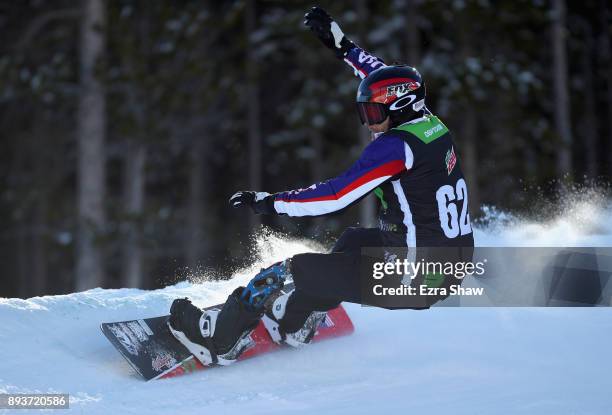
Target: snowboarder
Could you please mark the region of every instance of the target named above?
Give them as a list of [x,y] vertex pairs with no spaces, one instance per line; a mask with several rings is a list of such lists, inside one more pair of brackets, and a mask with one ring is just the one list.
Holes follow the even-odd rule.
[[[357,91],[357,110],[361,121],[372,133],[372,140],[352,167],[342,175],[305,188],[272,194],[253,191],[239,191],[229,199],[234,208],[249,207],[257,214],[276,214],[300,217],[325,215],[345,208],[373,192],[380,201],[379,228],[347,228],[329,254],[310,253],[297,255],[262,270],[244,287],[237,288],[229,297],[221,310],[203,311],[186,299],[176,299],[171,306],[169,325],[171,332],[205,365],[215,364],[226,365],[235,361],[248,345],[248,336],[261,319],[274,341],[296,347],[309,343],[326,312],[336,307],[343,301],[362,303],[359,273],[361,247],[447,247],[472,248],[473,238],[468,209],[468,193],[457,155],[457,149],[446,126],[427,109],[425,84],[419,72],[411,66],[399,65],[388,66],[380,59],[364,51],[346,37],[336,22],[322,8],[314,7],[305,16],[305,23],[327,47],[348,64],[362,80]],[[288,293],[280,293],[286,279],[293,279],[296,288]],[[432,301],[425,300],[412,308],[428,308]]]

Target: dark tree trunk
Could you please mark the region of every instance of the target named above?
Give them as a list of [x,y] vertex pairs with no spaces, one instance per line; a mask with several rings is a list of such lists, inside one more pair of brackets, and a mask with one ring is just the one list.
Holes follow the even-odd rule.
[[[477,145],[478,121],[475,96],[465,95],[461,104],[464,107],[461,113],[460,142],[460,151],[462,155],[461,165],[469,188],[469,210],[473,218],[478,213],[480,206],[480,189],[478,181],[478,160]],[[462,67],[467,69],[467,60],[471,57],[474,47],[468,20],[465,15],[466,11],[463,11],[460,20],[462,36],[460,36],[459,55]]]
[[[144,85],[138,82],[134,82],[127,91],[126,96],[129,101],[137,129],[132,135],[125,140],[125,149],[123,179],[123,190],[124,212],[127,216],[123,246],[122,285],[126,287],[141,288],[146,288],[147,283],[144,273],[144,254],[143,241],[144,207],[146,195],[146,170],[148,149],[147,145],[148,133],[152,123],[148,123],[153,117],[150,113],[150,96]],[[137,42],[142,52],[136,56],[130,55],[125,58],[125,65],[131,78],[135,80],[138,78],[138,67],[145,67],[148,73],[152,68],[151,59],[151,14],[146,1],[140,1],[139,6],[142,10],[137,29]]]
[[564,0],[553,0],[552,42],[553,62],[552,66],[554,85],[554,117],[556,130],[559,140],[559,144],[556,152],[557,158],[556,163],[557,177],[560,179],[569,174],[571,178],[572,170],[572,160],[571,156],[572,144],[571,122],[570,115],[570,102],[568,86],[568,71],[566,47],[566,8]]
[[595,92],[594,83],[594,71],[592,63],[592,59],[594,47],[593,42],[593,34],[590,25],[587,21],[581,19],[577,21],[584,38],[581,60],[581,64],[583,84],[584,104],[582,109],[583,113],[579,130],[583,135],[584,139],[584,152],[586,165],[584,171],[588,177],[593,178],[597,176],[597,158],[598,124]]
[[105,3],[101,0],[85,0],[83,4],[80,39],[80,89],[77,126],[78,154],[78,227],[76,269],[76,287],[78,291],[104,285],[103,256],[98,237],[105,228],[104,202],[105,198],[105,148],[106,110],[105,92],[102,84],[96,77],[96,66],[104,51]]
[[472,217],[477,214],[480,208],[480,190],[478,182],[478,160],[476,144],[477,131],[478,127],[477,122],[477,118],[473,108],[468,108],[462,115],[463,125],[460,131],[462,132],[461,142],[461,152],[463,156],[462,166],[469,188],[469,207]]
[[31,295],[29,280],[30,271],[29,262],[29,249],[27,237],[28,223],[23,220],[19,220],[16,225],[17,253],[18,296],[25,299]]
[[146,169],[146,149],[145,145],[137,141],[128,143],[125,161],[124,180],[124,201],[128,218],[126,230],[126,236],[123,253],[124,257],[123,270],[123,283],[124,287],[144,288],[143,258],[142,239],[141,233],[142,225],[145,194]]
[[601,33],[600,46],[598,49],[600,59],[600,63],[603,69],[602,73],[606,74],[604,77],[607,88],[607,135],[606,145],[607,153],[603,161],[607,166],[608,175],[612,177],[612,43],[610,39],[610,11],[607,0],[600,0],[599,14],[601,21]]
[[200,262],[205,251],[204,224],[205,217],[211,213],[205,210],[205,196],[206,192],[205,188],[206,180],[204,175],[205,167],[205,149],[203,137],[195,137],[195,141],[191,153],[190,180],[188,215],[188,220],[189,228],[188,232],[187,261],[189,266],[193,269],[197,269]]
[[[359,212],[360,226],[365,227],[372,227],[376,225],[376,200],[375,195],[371,194],[362,199],[362,200],[359,204]],[[367,32],[367,25],[369,12],[368,9],[367,1],[363,0],[358,0],[357,7],[358,19],[360,23],[360,38],[365,41],[365,35]],[[369,143],[371,139],[371,133],[363,126],[359,128],[359,143],[360,149],[365,148]]]
[[[405,26],[405,36],[407,48],[406,53],[407,63],[410,65],[418,68],[420,63],[420,38],[419,25],[420,16],[419,14],[417,0],[402,0],[401,4],[403,9],[406,23]],[[404,61],[403,57],[398,59]]]
[[[246,0],[245,33],[247,40],[246,65],[247,90],[245,106],[247,106],[247,125],[246,125],[248,140],[248,159],[249,189],[257,191],[262,191],[262,168],[261,155],[262,147],[260,117],[260,106],[258,72],[257,65],[255,61],[254,50],[255,45],[252,44],[252,35],[257,28],[256,7],[255,0]],[[256,229],[261,223],[260,215],[249,215],[249,225],[252,230]]]
[[47,226],[46,219],[46,200],[41,200],[35,205],[33,215],[34,217],[32,229],[30,233],[32,242],[32,255],[31,259],[32,267],[32,274],[30,280],[30,291],[29,295],[42,295],[46,294],[47,276],[47,261],[46,238],[46,230]]

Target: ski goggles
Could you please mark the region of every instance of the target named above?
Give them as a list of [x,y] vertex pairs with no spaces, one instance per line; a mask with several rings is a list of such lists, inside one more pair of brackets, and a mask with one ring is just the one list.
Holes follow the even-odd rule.
[[387,110],[385,105],[380,103],[362,102],[357,102],[357,108],[361,123],[362,124],[372,125],[381,123],[387,118],[388,114]]

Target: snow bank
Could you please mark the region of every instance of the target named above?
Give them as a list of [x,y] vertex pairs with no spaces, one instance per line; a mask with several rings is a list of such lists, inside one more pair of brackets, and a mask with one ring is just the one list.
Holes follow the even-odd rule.
[[[96,289],[70,295],[0,300],[0,393],[70,393],[70,413],[99,414],[117,413],[124,414],[229,414],[310,413],[357,414],[394,412],[440,414],[506,413],[511,414],[608,413],[612,403],[610,374],[612,367],[608,351],[612,336],[612,322],[610,309],[568,309],[440,308],[427,311],[391,311],[347,305],[357,331],[351,336],[310,346],[298,352],[287,350],[225,368],[202,372],[180,378],[145,383],[139,379],[99,331],[99,323],[165,314],[174,297],[188,296],[201,306],[222,302],[235,286],[247,281],[258,268],[299,252],[321,250],[317,245],[269,234],[257,242],[257,261],[251,268],[238,271],[230,281],[210,281],[204,276],[155,291],[130,289],[110,290]],[[491,211],[486,225],[474,230],[480,246],[609,246],[612,241],[612,209],[606,204],[585,202],[547,221],[530,222]]]

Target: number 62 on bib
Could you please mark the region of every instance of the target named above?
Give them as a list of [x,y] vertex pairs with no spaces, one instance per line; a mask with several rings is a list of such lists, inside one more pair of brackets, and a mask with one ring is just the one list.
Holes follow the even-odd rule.
[[[468,210],[468,202],[467,187],[464,179],[460,178],[457,182],[454,188],[450,185],[444,185],[439,188],[436,193],[440,223],[443,231],[446,237],[452,239],[460,235],[462,236],[472,232]],[[458,209],[458,202],[462,201],[460,216]]]

